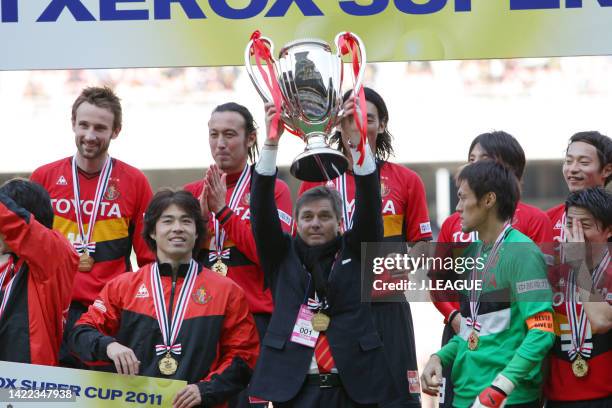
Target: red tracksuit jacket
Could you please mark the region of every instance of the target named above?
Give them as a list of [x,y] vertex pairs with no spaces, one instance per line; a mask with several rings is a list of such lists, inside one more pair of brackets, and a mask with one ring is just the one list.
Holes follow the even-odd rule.
[[35,220],[31,214],[19,206],[8,196],[0,193],[0,233],[12,252],[15,263],[14,275],[8,274],[0,291],[0,302],[3,298],[11,277],[16,276],[3,314],[0,318],[0,360],[27,363],[49,365],[57,365],[59,349],[63,333],[64,312],[69,308],[73,282],[79,259],[71,244],[59,233],[47,228]]

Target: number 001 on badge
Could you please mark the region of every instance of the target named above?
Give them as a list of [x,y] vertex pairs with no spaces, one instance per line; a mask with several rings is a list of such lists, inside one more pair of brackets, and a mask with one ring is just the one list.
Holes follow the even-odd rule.
[[308,309],[308,306],[303,304],[300,308],[292,334],[290,341],[314,348],[316,344],[319,334],[319,332],[314,330],[311,322],[314,312]]

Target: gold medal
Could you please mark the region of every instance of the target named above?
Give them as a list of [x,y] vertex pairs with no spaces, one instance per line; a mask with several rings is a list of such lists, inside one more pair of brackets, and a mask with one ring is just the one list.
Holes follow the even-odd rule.
[[311,320],[312,326],[315,331],[322,332],[327,330],[329,326],[330,322],[330,317],[324,313],[318,312],[314,314]]
[[214,265],[213,263],[212,270],[215,272],[223,276],[226,276],[228,271],[228,267],[219,259],[218,258]]
[[589,368],[586,360],[581,357],[583,356],[578,355],[576,359],[572,362],[572,371],[575,376],[579,378],[585,377],[588,373]]
[[159,362],[158,366],[161,374],[169,376],[175,374],[177,370],[178,366],[178,362],[175,358],[171,356],[169,351]]
[[474,329],[470,334],[468,338],[468,349],[472,351],[476,350],[478,348],[479,342],[479,337],[476,331]]
[[81,253],[79,261],[78,270],[81,272],[88,272],[92,270],[94,263],[94,259],[86,252],[82,254]]

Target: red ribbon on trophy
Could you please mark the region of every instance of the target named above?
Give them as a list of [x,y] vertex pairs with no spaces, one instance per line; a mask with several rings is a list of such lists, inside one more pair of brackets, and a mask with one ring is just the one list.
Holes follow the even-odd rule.
[[[270,52],[269,45],[265,40],[261,39],[261,33],[257,29],[251,36],[252,44],[251,53],[255,58],[257,66],[263,80],[271,93],[276,112],[272,120],[269,137],[274,140],[278,138],[278,127],[280,119],[282,106],[282,95],[276,74],[274,70],[274,61]],[[290,128],[283,122],[281,122],[287,131],[297,136],[301,136],[297,132]],[[265,61],[268,70],[267,74],[260,61]]]
[[[360,154],[360,157],[357,163],[358,165],[362,165],[365,158],[365,147],[367,135],[367,108],[364,89],[361,85],[357,94],[357,104],[362,118],[359,117],[358,109],[354,109],[353,114],[356,125],[361,135],[360,142],[357,149]],[[355,37],[351,33],[347,32],[339,38],[339,50],[342,56],[350,53],[352,57],[353,77],[353,95],[355,94],[356,80],[355,80],[359,75],[361,67],[361,63],[359,59],[359,45]]]

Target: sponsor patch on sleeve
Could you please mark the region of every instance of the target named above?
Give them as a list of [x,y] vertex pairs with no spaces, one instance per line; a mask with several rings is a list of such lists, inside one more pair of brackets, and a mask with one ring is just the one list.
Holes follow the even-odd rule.
[[103,301],[99,299],[96,299],[92,306],[104,313],[108,312]]
[[540,312],[528,318],[526,322],[528,330],[536,329],[541,330],[547,332],[554,333],[553,316],[551,312]]
[[547,279],[536,279],[532,280],[518,282],[516,284],[516,290],[518,294],[534,291],[550,289],[550,286]]
[[430,222],[426,222],[424,223],[420,223],[420,231],[422,234],[431,233],[432,231]]
[[278,209],[279,219],[287,225],[290,226],[292,225],[292,217],[281,209]]

